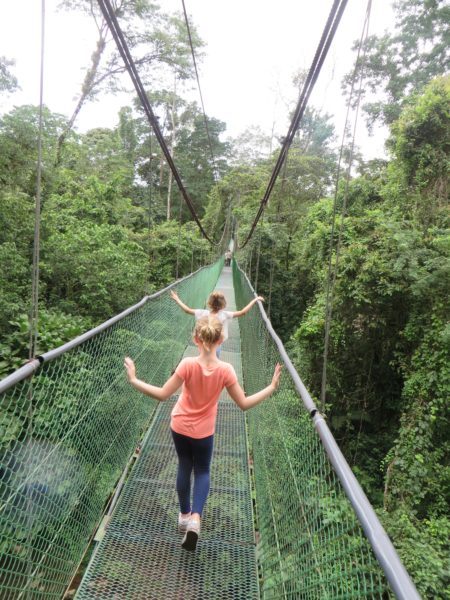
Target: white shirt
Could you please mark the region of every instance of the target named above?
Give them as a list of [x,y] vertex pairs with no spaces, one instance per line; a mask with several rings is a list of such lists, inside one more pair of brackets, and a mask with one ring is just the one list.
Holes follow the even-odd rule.
[[225,342],[228,337],[228,325],[229,321],[233,318],[233,312],[221,310],[217,313],[213,313],[209,310],[205,309],[195,309],[194,312],[195,319],[198,320],[203,317],[212,315],[218,319],[222,323],[223,327],[223,336]]

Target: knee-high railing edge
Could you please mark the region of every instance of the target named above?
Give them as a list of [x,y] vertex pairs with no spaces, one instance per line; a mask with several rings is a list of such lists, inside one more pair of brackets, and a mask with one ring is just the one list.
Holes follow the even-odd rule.
[[13,386],[23,380],[29,377],[38,370],[41,365],[54,359],[104,331],[141,307],[149,301],[159,297],[182,282],[192,277],[204,269],[209,268],[210,264],[199,268],[194,272],[173,282],[164,288],[158,291],[153,294],[144,296],[139,302],[126,309],[103,323],[68,342],[56,348],[36,357],[0,381],[0,394],[6,391]]
[[[380,564],[393,591],[400,600],[421,600],[416,588],[368,499],[340,449],[324,418],[320,413],[290,359],[281,341],[272,326],[261,303],[258,302],[259,311],[270,335],[277,347],[279,353],[301,399],[312,420],[335,472],[356,514],[364,532]],[[239,266],[234,259],[232,263],[244,278],[256,298],[256,293],[246,274]]]

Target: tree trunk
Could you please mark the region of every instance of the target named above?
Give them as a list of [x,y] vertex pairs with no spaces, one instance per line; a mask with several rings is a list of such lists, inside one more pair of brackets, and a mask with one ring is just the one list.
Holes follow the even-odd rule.
[[102,28],[100,31],[100,36],[98,40],[96,49],[92,55],[92,59],[91,66],[85,76],[80,97],[73,113],[66,127],[58,138],[57,149],[55,163],[56,165],[60,164],[62,148],[67,137],[74,125],[76,119],[87,98],[92,90],[100,61],[106,45],[106,39]]

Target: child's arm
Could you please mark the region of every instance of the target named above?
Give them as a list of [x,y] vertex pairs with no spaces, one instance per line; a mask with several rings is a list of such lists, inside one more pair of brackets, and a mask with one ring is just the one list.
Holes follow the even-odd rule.
[[233,312],[233,318],[240,317],[246,314],[252,307],[257,301],[264,301],[264,299],[262,296],[258,296],[248,303],[249,304],[242,309],[238,311]]
[[137,390],[160,401],[164,401],[171,396],[181,387],[183,380],[175,373],[170,377],[162,387],[158,387],[147,383],[137,378],[135,365],[132,359],[126,356],[124,363],[124,366],[126,370],[129,383]]
[[245,396],[245,394],[238,382],[235,383],[227,388],[228,393],[238,406],[245,411],[255,406],[274,393],[278,387],[282,368],[280,364],[277,362],[274,372],[271,384],[258,392],[249,396]]
[[183,311],[189,314],[194,315],[195,313],[194,309],[191,308],[182,302],[177,293],[173,290],[172,289],[170,293],[172,298],[173,299],[174,299],[177,304],[181,307]]

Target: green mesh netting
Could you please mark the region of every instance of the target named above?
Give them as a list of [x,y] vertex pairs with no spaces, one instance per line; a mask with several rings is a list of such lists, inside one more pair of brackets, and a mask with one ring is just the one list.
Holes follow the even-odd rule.
[[[333,470],[321,442],[288,374],[285,369],[279,390],[275,395],[247,413],[249,437],[252,456],[256,491],[256,513],[259,542],[258,555],[261,574],[261,594],[264,599],[289,598],[319,600],[349,598],[387,598],[391,596],[385,577]],[[275,363],[281,361],[278,350],[258,310],[252,310],[240,321],[242,364],[246,394],[254,393],[269,382]],[[243,274],[234,263],[233,276],[237,307],[245,306],[253,297],[253,292]]]
[[[0,396],[0,599],[61,598],[75,572],[91,536],[98,524],[112,490],[152,417],[156,402],[134,391],[127,383],[123,367],[123,357],[128,354],[135,359],[140,376],[158,385],[164,382],[180,359],[189,341],[192,329],[192,318],[180,310],[167,292],[145,304],[104,331],[42,366],[33,377],[14,386]],[[216,282],[222,267],[220,261],[179,282],[177,289],[183,300],[191,306],[202,306]]]
[[[170,414],[176,398],[159,404],[139,457],[126,483],[104,537],[94,552],[76,596],[76,600],[110,600],[114,599],[139,600],[204,600],[259,600],[259,593],[245,419],[245,415],[224,391],[221,395],[219,403],[212,464],[210,493],[203,513],[201,537],[195,553],[183,551],[180,544],[182,539],[177,526],[178,504],[175,486],[177,459],[170,433]],[[221,359],[232,363],[241,381],[239,320],[235,319],[230,323],[228,340],[223,344]],[[231,270],[225,267],[216,286],[226,295],[228,309],[235,310]],[[198,349],[192,344],[186,348],[185,356],[198,355]]]
[[[164,292],[90,340],[45,364],[34,377],[13,387],[0,397],[0,544],[0,599],[61,598],[95,529],[113,487],[147,426],[151,423],[146,443],[123,493],[105,537],[93,557],[78,594],[79,599],[176,598],[297,598],[301,599],[388,598],[392,596],[383,575],[287,372],[276,395],[247,414],[255,485],[257,556],[255,552],[244,418],[229,400],[222,398],[219,413],[215,466],[199,552],[192,555],[181,551],[173,533],[173,513],[177,511],[174,487],[175,462],[167,428],[170,403],[159,405],[134,391],[125,381],[122,364],[125,353],[136,359],[140,376],[160,384],[166,379],[188,345],[193,323]],[[241,355],[246,393],[251,393],[267,384],[280,355],[257,308],[233,324],[222,358],[233,362],[239,371]],[[202,306],[222,267],[221,261],[177,285],[181,296],[191,306]],[[244,275],[234,265],[233,274],[237,307],[245,305],[254,295]],[[232,289],[228,274],[219,281],[226,289],[232,307]]]

